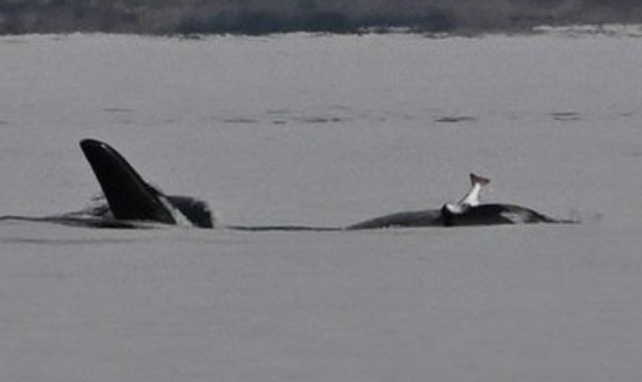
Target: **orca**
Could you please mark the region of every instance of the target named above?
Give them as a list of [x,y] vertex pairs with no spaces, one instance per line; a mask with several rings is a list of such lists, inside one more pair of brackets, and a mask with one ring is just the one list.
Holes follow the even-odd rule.
[[184,218],[192,225],[202,228],[214,228],[214,220],[210,209],[206,202],[191,197],[174,195],[165,195],[158,189],[147,183],[125,159],[120,153],[106,143],[92,139],[85,139],[80,142],[80,146],[92,169],[103,191],[109,207],[104,216],[109,213],[118,221],[126,221],[153,222],[171,225],[175,225]]
[[151,228],[157,225],[175,225],[184,224],[201,228],[213,228],[215,220],[207,202],[192,197],[176,195],[167,195],[145,181],[120,153],[106,143],[92,139],[85,139],[80,142],[80,147],[95,175],[103,192],[104,198],[98,198],[95,205],[79,211],[58,215],[42,217],[7,216],[0,217],[0,221],[5,220],[16,220],[57,223],[66,225],[102,228]]
[[576,220],[563,220],[555,219],[529,208],[512,204],[500,204],[496,203],[484,204],[480,203],[480,194],[483,187],[490,183],[489,179],[470,173],[471,187],[467,194],[459,201],[455,203],[446,203],[439,209],[432,209],[417,211],[411,211],[399,212],[370,219],[348,226],[346,230],[357,230],[414,227],[445,227],[518,224],[551,223],[576,223]]

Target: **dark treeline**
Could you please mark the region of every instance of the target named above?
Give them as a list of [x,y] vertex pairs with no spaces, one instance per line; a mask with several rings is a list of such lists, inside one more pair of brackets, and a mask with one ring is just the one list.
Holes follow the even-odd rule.
[[386,30],[397,27],[426,32],[476,33],[490,31],[524,31],[536,25],[598,24],[605,23],[642,23],[642,1],[638,0],[180,0],[0,0],[0,33],[61,33],[78,31],[165,34],[226,33],[257,34],[302,31],[351,33],[365,30]]

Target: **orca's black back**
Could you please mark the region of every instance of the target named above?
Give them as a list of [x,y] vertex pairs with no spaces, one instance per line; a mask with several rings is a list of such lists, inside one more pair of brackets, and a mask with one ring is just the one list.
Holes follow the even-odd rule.
[[444,216],[445,225],[452,226],[485,225],[520,224],[547,223],[556,223],[560,222],[526,207],[510,204],[504,204],[495,203],[491,204],[483,204],[469,208],[461,214],[446,214],[442,208],[442,213]]
[[202,228],[214,228],[214,218],[208,204],[204,201],[196,199],[191,197],[174,195],[167,195],[167,198],[171,205],[179,210],[194,226]]
[[151,221],[169,224],[177,224],[171,213],[159,198],[159,192],[149,186],[133,168],[115,149],[100,141],[85,138],[80,144],[82,150],[91,166],[108,202],[110,208],[115,218],[121,220],[130,220]]

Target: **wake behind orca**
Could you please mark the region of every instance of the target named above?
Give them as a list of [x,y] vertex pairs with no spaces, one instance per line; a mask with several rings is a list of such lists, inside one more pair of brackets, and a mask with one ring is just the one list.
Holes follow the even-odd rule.
[[[76,212],[42,217],[10,216],[0,216],[0,221],[16,220],[21,221],[45,222],[96,228],[150,228],[169,225],[188,225],[200,228],[215,228],[216,222],[207,202],[189,196],[167,195],[145,181],[120,153],[106,143],[92,139],[85,139],[80,142],[80,146],[102,189],[105,198],[96,205]],[[491,181],[471,173],[471,189],[458,203],[446,203],[439,209],[399,212],[370,219],[344,227],[319,227],[292,225],[270,226],[216,226],[220,228],[243,231],[340,231],[413,227],[444,227],[511,224],[552,223],[576,223],[576,221],[554,219],[525,207],[509,204],[481,204],[478,199],[482,188]]]

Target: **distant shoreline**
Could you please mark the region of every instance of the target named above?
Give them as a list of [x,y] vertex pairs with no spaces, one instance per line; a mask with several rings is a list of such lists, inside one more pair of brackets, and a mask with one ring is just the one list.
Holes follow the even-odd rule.
[[545,5],[528,0],[514,0],[507,5],[500,0],[491,0],[481,3],[451,3],[435,0],[372,1],[361,4],[344,0],[331,0],[319,3],[315,0],[274,0],[231,2],[223,0],[211,1],[196,5],[168,2],[139,1],[134,5],[127,1],[116,2],[103,0],[89,2],[21,0],[13,1],[0,0],[0,34],[61,33],[85,32],[128,33],[158,35],[238,34],[243,35],[262,35],[293,32],[310,32],[355,34],[367,32],[386,33],[401,30],[416,33],[445,33],[459,35],[475,35],[483,33],[527,33],[541,25],[560,27],[572,25],[635,24],[642,23],[642,4],[632,1],[607,2],[594,0],[548,0]]

